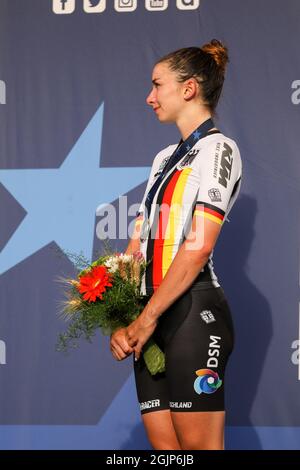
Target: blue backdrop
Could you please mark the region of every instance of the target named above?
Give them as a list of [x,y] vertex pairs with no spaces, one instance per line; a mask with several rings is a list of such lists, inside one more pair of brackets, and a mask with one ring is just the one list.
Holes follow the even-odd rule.
[[[229,298],[235,322],[236,347],[227,372],[227,448],[242,449],[300,448],[299,365],[299,117],[300,111],[299,0],[244,0],[107,0],[0,0],[0,422],[0,449],[150,449],[141,423],[132,373],[132,357],[118,364],[110,355],[107,338],[98,335],[92,344],[82,343],[79,349],[66,356],[55,351],[56,335],[66,327],[58,315],[63,295],[57,276],[74,274],[74,267],[66,252],[82,252],[89,258],[102,247],[96,232],[101,217],[95,212],[101,204],[113,203],[120,215],[119,195],[127,195],[129,205],[140,201],[154,155],[165,146],[178,141],[180,137],[175,127],[160,124],[144,101],[151,86],[152,66],[159,57],[177,48],[202,44],[215,37],[228,44],[231,59],[216,123],[224,133],[238,141],[244,165],[244,177],[241,195],[224,228],[215,253],[216,271]],[[119,233],[113,247],[122,250],[126,245],[126,234]]]

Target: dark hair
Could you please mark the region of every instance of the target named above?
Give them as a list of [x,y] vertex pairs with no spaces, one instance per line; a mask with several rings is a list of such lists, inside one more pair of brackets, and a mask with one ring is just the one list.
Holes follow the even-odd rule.
[[227,47],[223,45],[220,41],[213,39],[210,43],[206,44],[201,47],[190,47],[177,50],[161,58],[157,63],[167,62],[171,70],[176,72],[180,83],[192,77],[196,79],[200,86],[204,102],[213,114],[220,97],[225,77],[226,64],[229,60]]

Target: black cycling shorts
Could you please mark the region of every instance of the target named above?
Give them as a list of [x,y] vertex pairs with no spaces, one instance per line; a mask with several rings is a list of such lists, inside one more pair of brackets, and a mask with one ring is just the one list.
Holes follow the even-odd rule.
[[160,410],[169,409],[174,412],[215,411],[224,411],[224,377],[226,364],[233,347],[234,338],[232,321],[229,307],[225,298],[223,289],[213,287],[205,289],[193,286],[174,303],[160,318],[153,336],[154,339],[164,351],[166,362],[166,372],[152,376],[147,369],[142,356],[134,365],[137,393],[142,414]]

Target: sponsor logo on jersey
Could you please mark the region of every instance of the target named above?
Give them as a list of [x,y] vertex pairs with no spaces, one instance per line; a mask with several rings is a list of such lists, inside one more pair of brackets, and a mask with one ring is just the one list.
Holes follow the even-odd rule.
[[232,165],[232,150],[230,146],[226,143],[224,143],[224,146],[221,159],[218,182],[223,186],[226,188],[231,175]]
[[195,150],[190,150],[187,155],[186,155],[182,161],[178,166],[178,168],[183,168],[188,166],[191,165],[191,164],[199,152],[199,149],[193,149]]
[[159,407],[160,405],[160,400],[158,399],[153,399],[155,400],[150,400],[145,402],[141,402],[140,405],[140,410],[142,411],[146,409],[150,409]]
[[161,174],[161,173],[164,169],[171,156],[167,156],[169,157],[165,157],[161,163],[159,167],[157,172],[155,173],[154,178],[155,178]]
[[219,375],[215,372],[209,369],[200,369],[196,371],[197,379],[196,377],[194,384],[194,389],[197,394],[211,394],[216,392],[220,388],[222,384],[222,380],[220,380]]
[[203,321],[207,324],[211,323],[216,321],[216,320],[213,314],[210,310],[205,310],[201,312],[200,311],[200,315]]
[[192,402],[169,402],[170,409],[171,408],[191,408],[192,406]]
[[220,153],[221,145],[220,143],[217,143],[215,153],[214,163],[213,176],[215,178],[217,178],[218,170],[219,161],[219,157]]
[[220,354],[220,346],[219,342],[222,338],[220,336],[216,336],[210,335],[210,340],[208,352],[209,359],[207,361],[207,367],[210,368],[217,368],[218,366],[218,358]]
[[218,373],[212,370],[212,368],[218,368],[218,358],[220,355],[220,345],[221,337],[219,336],[210,335],[209,340],[208,353],[207,368],[195,371],[197,377],[194,383],[194,389],[197,394],[205,393],[206,394],[210,394],[215,392],[222,386],[222,381],[219,377]]
[[219,190],[220,189],[215,188],[211,188],[208,192],[209,197],[212,202],[221,202],[221,194]]

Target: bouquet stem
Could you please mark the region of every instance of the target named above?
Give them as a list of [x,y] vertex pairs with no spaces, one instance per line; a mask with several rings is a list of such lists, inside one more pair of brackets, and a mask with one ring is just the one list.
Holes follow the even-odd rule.
[[165,371],[165,356],[163,352],[151,337],[145,345],[143,349],[143,357],[147,367],[152,376],[154,375]]

